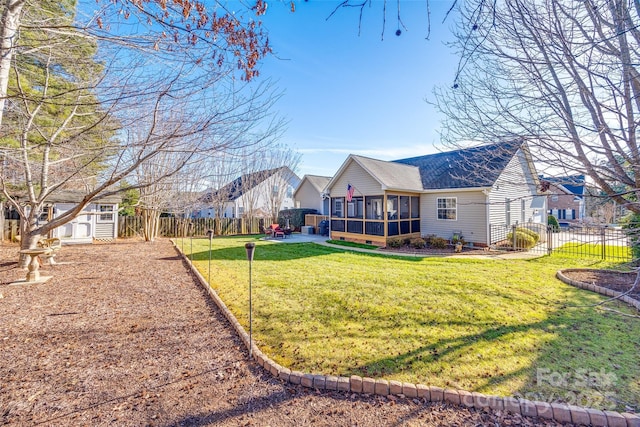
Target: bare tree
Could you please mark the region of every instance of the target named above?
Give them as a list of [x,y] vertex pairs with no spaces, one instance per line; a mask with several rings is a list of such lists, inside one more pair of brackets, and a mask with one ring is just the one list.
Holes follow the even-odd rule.
[[219,219],[223,217],[227,205],[230,199],[231,193],[227,189],[227,185],[242,173],[237,156],[229,153],[221,152],[212,157],[207,164],[207,173],[206,180],[209,186],[209,190],[204,197],[201,207],[204,209],[212,209],[213,213],[213,217]]
[[623,204],[633,212],[640,213],[640,204],[636,203],[640,190],[640,152],[638,148],[638,119],[640,112],[640,30],[637,24],[640,20],[637,4],[624,0],[614,0],[604,3],[591,1],[517,0],[506,2],[489,2],[478,0],[464,3],[460,8],[461,16],[454,46],[463,59],[463,65],[452,88],[440,88],[435,91],[435,104],[445,116],[443,136],[448,145],[458,147],[461,141],[485,141],[494,142],[505,139],[522,138],[527,141],[538,165],[545,165],[550,175],[582,173],[589,176],[598,187],[619,204]]
[[266,152],[261,158],[263,171],[269,171],[269,176],[264,177],[265,184],[260,187],[260,196],[265,200],[269,218],[273,222],[277,221],[279,211],[282,209],[283,203],[286,197],[292,198],[293,191],[299,182],[299,178],[294,171],[298,168],[300,161],[300,154],[288,147],[281,146],[277,146]]
[[[241,21],[238,16],[213,16],[207,22],[205,10],[182,9],[191,2],[176,2],[169,5],[162,1],[145,3],[123,1],[109,2],[80,29],[74,20],[74,7],[44,10],[39,3],[26,1],[21,22],[11,49],[15,83],[9,86],[8,122],[2,125],[4,138],[0,146],[2,161],[0,187],[5,197],[23,217],[22,248],[34,247],[41,236],[72,219],[95,198],[150,185],[150,181],[135,179],[137,169],[163,163],[164,156],[172,157],[171,167],[151,169],[158,173],[153,183],[173,179],[181,168],[200,162],[214,153],[249,149],[248,137],[268,145],[280,123],[270,118],[269,109],[275,98],[270,83],[248,83],[256,75],[255,64],[268,50],[266,39],[253,21]],[[73,209],[45,224],[37,222],[46,202],[60,190],[73,190],[82,194],[82,201]],[[123,30],[110,35],[109,17],[117,25],[120,14],[148,29],[131,35]],[[238,66],[246,83],[239,83],[233,75]],[[19,40],[38,40],[30,45]],[[28,32],[37,33],[37,37],[27,37]],[[101,62],[93,60],[97,51]]]

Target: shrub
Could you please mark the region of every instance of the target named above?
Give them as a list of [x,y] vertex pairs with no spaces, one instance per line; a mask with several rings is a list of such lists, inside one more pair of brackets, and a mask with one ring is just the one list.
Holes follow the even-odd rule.
[[540,235],[536,232],[530,229],[523,227],[518,227],[516,232],[520,232],[528,235],[532,237],[536,244],[540,239]]
[[623,228],[629,239],[631,246],[632,255],[634,259],[640,258],[640,214],[631,214],[623,219],[621,222],[623,223]]
[[409,241],[410,246],[416,249],[421,249],[425,247],[426,245],[426,243],[424,239],[419,237],[414,238],[410,239],[410,243]]
[[[534,237],[528,233],[523,232],[521,228],[517,228],[515,232],[515,248],[523,248],[528,249],[533,247],[537,243]],[[507,236],[508,241],[513,244],[513,232],[509,232]]]
[[454,244],[460,243],[464,245],[466,243],[463,236],[459,233],[455,233],[452,237],[451,241]]
[[389,238],[387,241],[387,246],[391,248],[399,248],[405,245],[405,238],[395,237],[393,238]]
[[560,228],[559,224],[556,218],[552,215],[548,215],[548,224],[552,229],[553,232],[557,232],[561,229]]
[[286,220],[289,219],[289,224],[292,230],[296,231],[300,231],[301,227],[305,225],[305,215],[310,214],[319,214],[317,210],[313,209],[305,208],[295,208],[293,209],[281,210],[278,215],[278,222],[282,228],[286,225]]
[[447,247],[447,240],[443,238],[434,235],[430,235],[426,237],[426,244],[430,247],[438,249],[443,249]]

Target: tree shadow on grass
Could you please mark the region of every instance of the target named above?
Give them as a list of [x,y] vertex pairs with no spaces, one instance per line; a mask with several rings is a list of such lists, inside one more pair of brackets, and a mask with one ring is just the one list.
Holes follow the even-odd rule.
[[[524,365],[515,366],[505,371],[499,358],[494,359],[495,370],[475,376],[476,385],[469,390],[492,394],[497,394],[493,390],[509,387],[509,383],[520,384],[510,394],[523,396],[533,400],[558,401],[585,406],[593,406],[602,409],[619,409],[621,401],[634,408],[640,405],[637,392],[637,383],[640,373],[634,361],[635,343],[640,335],[621,317],[617,327],[608,327],[607,318],[608,314],[595,316],[592,306],[557,308],[543,320],[519,324],[490,327],[480,332],[437,341],[397,355],[384,357],[363,365],[357,366],[354,373],[368,376],[392,378],[394,374],[411,372],[414,364],[444,363],[455,366],[457,354],[463,355],[476,351],[474,347],[491,345],[502,341],[509,335],[540,331],[555,336],[549,340],[540,340],[535,344],[531,362]],[[441,377],[443,383],[453,378]],[[579,295],[576,302],[585,302]],[[458,376],[466,374],[463,368]]]
[[[312,243],[292,243],[282,244],[266,242],[268,243],[260,243],[256,245],[254,255],[254,261],[284,261],[342,253],[347,253],[357,256],[383,258],[392,258],[407,261],[419,262],[422,258],[392,256],[385,254],[377,254],[353,251],[348,248],[343,249],[329,247]],[[217,249],[213,248],[211,251],[211,260],[246,260],[247,256],[244,246]],[[209,250],[197,251],[190,255],[189,252],[189,247],[185,247],[184,252],[186,256],[194,261],[209,261]]]

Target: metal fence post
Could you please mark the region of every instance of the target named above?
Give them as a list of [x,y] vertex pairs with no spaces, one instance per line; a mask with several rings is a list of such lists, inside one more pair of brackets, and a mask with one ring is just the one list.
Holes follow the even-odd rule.
[[604,226],[601,230],[601,235],[602,255],[602,259],[605,260],[606,258],[606,229]]

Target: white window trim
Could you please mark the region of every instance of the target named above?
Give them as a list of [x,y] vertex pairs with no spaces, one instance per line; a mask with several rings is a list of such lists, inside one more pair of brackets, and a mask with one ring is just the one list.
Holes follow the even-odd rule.
[[[116,213],[115,209],[115,205],[109,204],[100,204],[96,206],[97,212],[97,217],[96,221],[102,223],[115,223],[115,217]],[[102,219],[102,215],[108,215],[108,214],[112,215],[110,220]],[[111,209],[108,211],[102,211],[101,208],[103,207],[108,207]]]
[[[457,221],[457,197],[440,197],[436,198],[436,220],[441,221]],[[439,201],[442,200],[448,200],[453,199],[455,202],[455,208],[442,208],[443,209],[453,209],[455,213],[455,219],[441,218],[439,218],[439,211],[441,208],[439,208]]]

